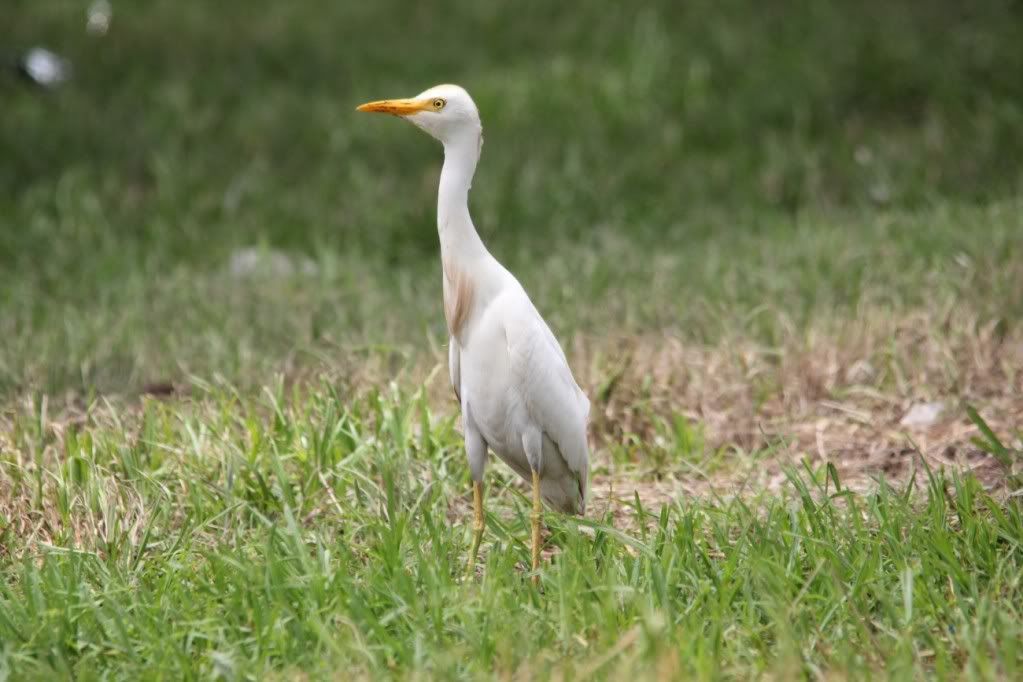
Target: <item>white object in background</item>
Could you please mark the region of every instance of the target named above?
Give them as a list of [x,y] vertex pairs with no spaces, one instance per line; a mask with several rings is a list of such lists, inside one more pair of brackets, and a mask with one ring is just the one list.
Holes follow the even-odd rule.
[[88,33],[95,35],[105,35],[109,29],[112,16],[112,8],[111,3],[107,0],[96,0],[87,8],[87,20],[86,29]]
[[54,87],[66,81],[70,76],[70,64],[65,60],[50,50],[39,47],[33,47],[24,54],[19,65],[23,73],[36,84],[48,88]]
[[912,428],[925,428],[933,425],[944,411],[944,404],[940,402],[915,403],[903,417],[900,422],[900,425]]

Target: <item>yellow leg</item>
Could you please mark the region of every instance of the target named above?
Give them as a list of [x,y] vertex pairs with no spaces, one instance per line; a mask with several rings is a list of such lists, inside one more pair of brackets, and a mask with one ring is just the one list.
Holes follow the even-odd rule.
[[483,488],[481,482],[474,481],[473,488],[474,514],[473,537],[470,553],[467,571],[469,575],[473,574],[480,544],[485,525],[483,509]]
[[533,578],[532,578],[534,585],[539,583],[540,542],[540,528],[542,509],[540,495],[540,480],[538,472],[532,470],[533,496],[533,509],[531,518],[532,524],[532,543],[531,550]]

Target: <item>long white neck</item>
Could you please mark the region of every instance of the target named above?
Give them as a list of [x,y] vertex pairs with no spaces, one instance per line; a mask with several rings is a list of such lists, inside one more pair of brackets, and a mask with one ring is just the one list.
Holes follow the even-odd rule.
[[480,133],[468,133],[445,142],[444,147],[445,158],[440,177],[438,196],[437,221],[442,253],[442,257],[460,260],[484,253],[486,250],[472,222],[468,208],[468,194],[479,157],[480,149]]

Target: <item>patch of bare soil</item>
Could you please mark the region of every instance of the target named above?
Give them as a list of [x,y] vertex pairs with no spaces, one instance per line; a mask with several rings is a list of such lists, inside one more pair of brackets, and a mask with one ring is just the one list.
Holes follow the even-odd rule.
[[647,508],[680,496],[714,494],[729,497],[748,489],[777,489],[785,482],[784,465],[833,463],[844,488],[868,490],[882,477],[893,483],[926,482],[926,469],[972,471],[989,489],[1003,486],[1010,472],[973,442],[979,430],[969,419],[964,406],[972,404],[1006,445],[1019,449],[1023,417],[1023,336],[1006,334],[997,323],[984,324],[954,312],[940,319],[924,314],[897,320],[879,316],[826,333],[811,333],[788,339],[777,349],[736,342],[713,347],[689,345],[668,334],[619,339],[611,349],[580,339],[572,352],[595,400],[591,416],[597,463],[631,434],[640,442],[656,441],[657,425],[678,414],[701,431],[706,455],[716,451],[727,463],[706,474],[697,466],[660,471],[660,477],[596,476],[593,482],[593,504],[598,510],[609,498],[627,504],[637,491]]

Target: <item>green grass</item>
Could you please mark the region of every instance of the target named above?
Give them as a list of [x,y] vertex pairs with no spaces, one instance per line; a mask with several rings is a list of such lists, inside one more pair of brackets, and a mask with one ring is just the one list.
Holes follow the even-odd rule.
[[488,492],[489,524],[478,578],[463,581],[470,529],[461,441],[450,418],[437,418],[423,397],[387,391],[353,399],[330,387],[294,395],[277,390],[249,400],[222,388],[209,390],[200,404],[174,408],[153,401],[134,414],[98,408],[57,447],[43,411],[13,432],[16,457],[2,464],[19,517],[2,519],[6,560],[0,592],[0,668],[16,678],[244,678],[306,671],[318,678],[424,674],[441,679],[501,677],[526,667],[538,677],[668,679],[671,673],[689,676],[822,675],[911,677],[925,671],[940,677],[1013,679],[1023,664],[1023,513],[1017,503],[1006,505],[989,497],[972,478],[933,476],[928,490],[895,490],[883,484],[869,496],[847,493],[823,470],[791,470],[789,493],[734,499],[681,500],[656,510],[624,505],[615,524],[605,502],[597,502],[586,522],[547,514],[556,559],[543,567],[539,592],[528,580],[528,503],[500,467],[492,467]]
[[[635,4],[319,2],[117,2],[108,36],[86,35],[82,2],[13,0],[4,10],[4,58],[39,42],[71,58],[75,78],[56,92],[34,91],[5,70],[0,78],[0,679],[514,678],[891,678],[1014,679],[1023,665],[1023,515],[1017,498],[984,488],[972,475],[932,471],[926,486],[877,483],[861,494],[824,466],[795,428],[836,423],[834,405],[870,419],[848,452],[888,447],[907,403],[941,398],[963,427],[966,401],[992,422],[983,442],[1005,469],[1019,468],[1023,289],[1023,23],[1018,2],[891,2],[702,0]],[[625,501],[596,497],[585,521],[546,515],[554,561],[544,563],[540,592],[529,585],[527,502],[500,462],[488,471],[488,528],[477,576],[465,581],[469,479],[445,376],[434,202],[441,149],[409,125],[353,112],[362,100],[409,95],[444,80],[465,84],[481,106],[486,144],[470,203],[489,247],[519,277],[555,330],[594,401],[594,468]],[[681,495],[664,507],[631,490],[717,478],[744,496]],[[295,272],[232,274],[231,258],[251,247],[287,256]],[[780,491],[738,485],[791,455]],[[654,361],[669,340],[688,352],[667,369]],[[164,402],[139,395],[165,381],[177,388]],[[961,427],[950,438],[965,453],[973,432]],[[928,436],[921,462],[945,441]]]
[[[556,247],[516,250],[497,244],[498,254],[517,273],[549,321],[567,343],[576,333],[599,337],[665,329],[697,344],[737,337],[774,345],[793,329],[832,327],[875,311],[970,310],[982,320],[1002,318],[1011,330],[1023,311],[1023,206],[1011,202],[982,208],[939,208],[864,218],[832,214],[798,219],[759,217],[727,224],[715,217],[655,241],[629,238],[627,225],[597,229],[582,243],[554,237]],[[315,253],[318,271],[311,275],[233,277],[226,264],[183,263],[171,269],[147,268],[110,281],[97,272],[88,275],[95,294],[55,293],[31,280],[10,282],[0,328],[6,341],[0,353],[0,382],[10,395],[30,392],[131,393],[148,383],[219,375],[252,390],[277,371],[298,372],[305,367],[346,372],[348,364],[397,357],[401,366],[434,359],[425,340],[437,346],[446,341],[440,298],[440,268],[437,254],[399,266],[325,249]]]
[[[409,125],[355,113],[354,105],[367,99],[415,93],[438,81],[460,81],[472,91],[483,113],[486,143],[471,202],[477,223],[493,251],[520,276],[561,335],[668,328],[690,340],[710,342],[764,308],[785,314],[780,324],[761,314],[751,336],[772,342],[781,325],[807,326],[837,308],[844,317],[864,301],[906,310],[937,297],[1015,320],[1023,309],[1019,191],[1023,177],[1023,91],[1019,7],[995,0],[970,5],[942,1],[923,12],[910,3],[787,2],[771,10],[741,0],[555,8],[544,2],[409,9],[402,3],[188,3],[157,0],[117,7],[109,36],[86,35],[80,2],[14,3],[6,35],[10,51],[44,42],[75,60],[75,79],[57,92],[40,94],[2,75],[4,164],[0,168],[0,392],[130,392],[149,382],[219,374],[241,385],[259,385],[272,370],[330,365],[350,346],[399,346],[406,355],[442,333],[434,207],[440,148]],[[225,275],[232,252],[259,244],[316,262],[316,277],[238,279]]]

